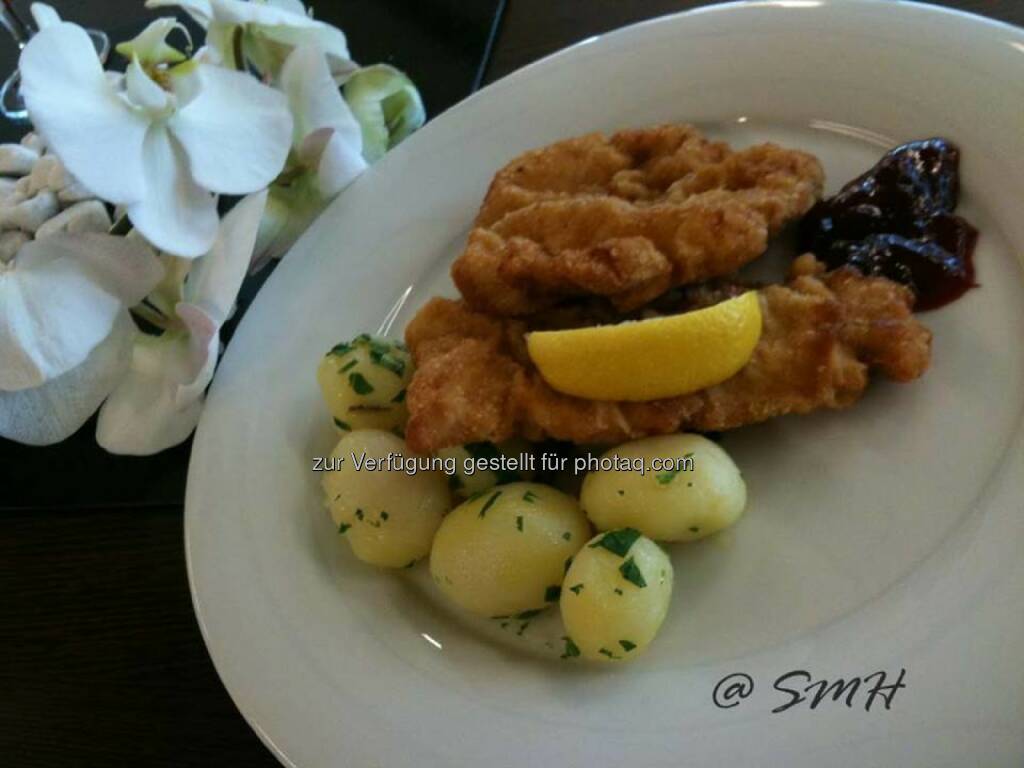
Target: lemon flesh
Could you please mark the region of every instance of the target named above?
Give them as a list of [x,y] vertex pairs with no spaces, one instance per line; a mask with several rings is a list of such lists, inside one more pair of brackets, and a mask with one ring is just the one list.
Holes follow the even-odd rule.
[[646,401],[682,395],[712,386],[733,376],[749,361],[762,332],[762,317],[757,292],[752,291],[709,307],[683,314],[611,325],[559,331],[532,332],[527,337],[528,354],[547,383],[558,392],[594,400]]

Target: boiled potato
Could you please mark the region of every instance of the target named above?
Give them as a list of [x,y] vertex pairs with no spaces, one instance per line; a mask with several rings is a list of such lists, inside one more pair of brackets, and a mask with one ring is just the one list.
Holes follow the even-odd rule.
[[[489,442],[472,443],[443,449],[438,452],[438,457],[455,459],[456,471],[449,479],[452,490],[458,495],[466,498],[499,484],[528,480],[532,478],[533,473],[527,469],[520,457],[530,452],[530,445],[526,440],[515,439],[496,445]],[[503,458],[506,460],[503,468],[500,462]],[[524,465],[512,467],[513,462]],[[472,472],[466,472],[467,468],[471,468]]]
[[317,372],[317,378],[324,399],[338,429],[344,432],[356,429],[378,429],[402,432],[408,416],[405,401],[406,388],[411,378],[413,366],[410,354],[401,343],[364,334],[350,342],[336,345],[322,359]]
[[[433,537],[450,505],[447,479],[443,471],[421,470],[411,474],[398,470],[370,467],[369,460],[385,461],[390,454],[412,457],[402,440],[393,434],[378,430],[355,430],[343,436],[328,459],[338,469],[323,473],[322,484],[332,519],[359,559],[378,566],[398,568],[407,566],[429,553]],[[354,458],[367,461],[357,470]]]
[[456,507],[445,519],[435,537],[430,560],[431,573],[442,592],[467,612],[486,617],[506,617],[540,609],[556,601],[566,568],[572,557],[590,536],[590,526],[574,498],[540,484],[520,482],[496,486]]
[[669,558],[659,546],[633,529],[621,529],[597,535],[577,554],[566,575],[560,599],[561,615],[567,631],[565,655],[601,661],[619,661],[634,658],[653,640],[666,616],[672,592],[673,570]]
[[[581,505],[599,531],[633,526],[651,539],[666,541],[691,541],[708,536],[735,523],[746,507],[746,486],[736,465],[725,451],[713,441],[696,434],[682,434],[642,439],[624,444],[605,454],[604,458],[619,457],[630,462],[641,461],[645,472],[629,469],[591,471],[584,479],[581,494]],[[687,457],[692,458],[692,470],[673,462]]]

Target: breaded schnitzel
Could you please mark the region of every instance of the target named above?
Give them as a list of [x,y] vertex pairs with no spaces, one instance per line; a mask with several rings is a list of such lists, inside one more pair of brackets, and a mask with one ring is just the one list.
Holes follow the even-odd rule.
[[[851,406],[867,387],[869,370],[876,369],[895,381],[909,381],[922,375],[929,365],[931,333],[912,316],[913,294],[908,288],[884,278],[864,276],[847,266],[828,273],[810,254],[797,259],[789,283],[759,289],[764,331],[748,364],[736,375],[718,385],[688,395],[649,402],[609,402],[582,400],[552,390],[531,364],[525,350],[524,333],[539,327],[570,327],[588,322],[589,310],[556,312],[526,321],[496,318],[477,312],[463,302],[435,298],[423,307],[407,328],[406,337],[417,367],[407,394],[410,417],[405,437],[411,450],[427,453],[452,445],[478,441],[499,442],[519,435],[531,440],[552,438],[580,443],[616,443],[640,437],[683,430],[720,431],[786,414]],[[687,309],[717,302],[743,289],[729,284],[688,290]]]
[[563,141],[521,155],[495,175],[464,250],[451,269],[455,283],[472,309],[503,316],[527,316],[569,297],[596,295],[607,297],[622,312],[639,307],[673,287],[732,273],[764,252],[769,238],[788,222],[804,214],[821,196],[824,175],[820,163],[810,154],[766,143],[736,152],[721,142],[709,142],[691,125],[668,125],[624,131],[608,136],[592,134]]

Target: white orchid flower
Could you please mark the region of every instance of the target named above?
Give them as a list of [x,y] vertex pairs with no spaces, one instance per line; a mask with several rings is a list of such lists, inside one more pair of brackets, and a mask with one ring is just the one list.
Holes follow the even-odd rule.
[[[20,60],[22,91],[34,126],[72,174],[101,199],[124,207],[133,225],[155,248],[191,259],[209,251],[219,229],[215,194],[245,195],[266,187],[281,171],[289,154],[293,124],[283,95],[244,73],[221,68],[197,58],[172,67],[142,62],[162,59],[160,54],[147,55],[147,50],[164,42],[160,34],[141,35],[134,42],[132,61],[124,75],[105,75],[88,35],[81,27],[64,22],[44,27],[26,46]],[[157,20],[158,30],[169,32],[167,20]]]
[[244,198],[224,217],[214,244],[209,253],[193,263],[169,328],[160,337],[138,333],[132,353],[129,371],[100,409],[96,440],[108,451],[121,454],[146,455],[162,451],[187,439],[198,422],[206,388],[212,379],[219,352],[219,330],[230,314],[249,264],[266,201],[266,191]]
[[344,34],[337,28],[314,19],[300,0],[147,0],[146,7],[151,8],[174,6],[182,8],[207,32],[207,42],[218,51],[224,62],[241,69],[250,62],[262,73],[275,80],[292,49],[308,43],[316,44],[327,57],[330,73],[340,82],[357,68],[351,59]]
[[137,303],[159,283],[164,271],[158,260],[141,243],[105,234],[57,235],[26,243],[10,263],[0,263],[0,416],[0,435],[25,443],[44,444],[61,441],[80,427],[109,393],[116,380],[115,367],[121,362],[127,309]]
[[270,259],[282,256],[335,196],[368,167],[362,152],[362,129],[331,76],[322,52],[316,45],[308,44],[295,49],[281,68],[279,84],[287,96],[294,121],[292,164],[271,188],[255,254],[254,270]]

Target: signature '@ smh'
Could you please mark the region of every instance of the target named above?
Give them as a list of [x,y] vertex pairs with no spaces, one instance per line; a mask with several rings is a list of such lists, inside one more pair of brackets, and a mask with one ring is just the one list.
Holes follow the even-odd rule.
[[[823,704],[842,704],[848,708],[861,707],[869,713],[874,706],[890,710],[898,692],[906,687],[906,670],[901,668],[898,675],[891,675],[884,670],[862,677],[827,679],[816,679],[806,670],[794,670],[781,675],[774,680],[772,690],[782,698],[781,702],[771,710],[771,714],[778,714],[803,706],[813,711]],[[721,679],[715,686],[712,696],[713,703],[722,710],[736,707],[753,694],[755,686],[754,681],[749,675],[742,673],[733,673]]]

